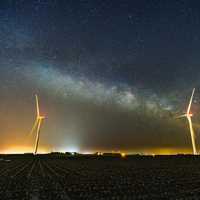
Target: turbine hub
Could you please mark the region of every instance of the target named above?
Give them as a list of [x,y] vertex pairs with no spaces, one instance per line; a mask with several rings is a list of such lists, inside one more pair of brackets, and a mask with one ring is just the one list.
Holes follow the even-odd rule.
[[45,119],[45,116],[39,116],[38,119],[43,120],[41,119]]

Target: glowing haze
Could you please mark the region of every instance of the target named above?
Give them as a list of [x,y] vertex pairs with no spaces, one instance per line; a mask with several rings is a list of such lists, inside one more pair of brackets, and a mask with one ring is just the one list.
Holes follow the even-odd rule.
[[[35,100],[35,93],[39,94],[40,100],[41,113],[48,117],[42,131],[40,145],[40,152],[55,151],[77,151],[86,152],[120,150],[136,153],[139,152],[143,153],[190,152],[189,146],[190,144],[189,135],[185,123],[174,119],[177,112],[170,99],[153,93],[149,90],[139,89],[133,86],[128,85],[102,83],[94,80],[90,80],[84,76],[76,77],[65,72],[60,71],[54,67],[45,67],[30,63],[25,67],[20,67],[15,70],[9,72],[13,80],[16,76],[18,80],[15,85],[8,84],[2,95],[1,114],[2,112],[2,135],[1,144],[2,152],[13,151],[18,153],[20,145],[23,150],[30,151],[34,144],[34,136],[30,137],[29,134],[36,115]],[[12,90],[14,86],[14,92],[7,92]]]
[[33,152],[35,137],[29,135],[36,116],[35,103],[35,94],[39,94],[41,115],[48,116],[41,129],[39,152],[60,151],[80,151],[84,153],[99,151],[119,151],[137,153],[155,153],[164,154],[192,152],[189,130],[185,119],[180,120],[175,117],[185,113],[193,86],[197,88],[193,101],[192,112],[198,152],[199,122],[199,90],[200,64],[198,55],[200,50],[199,5],[188,1],[178,1],[174,3],[159,1],[116,1],[112,0],[98,1],[65,1],[47,0],[34,1],[11,0],[1,2],[0,59],[0,152],[6,153]]

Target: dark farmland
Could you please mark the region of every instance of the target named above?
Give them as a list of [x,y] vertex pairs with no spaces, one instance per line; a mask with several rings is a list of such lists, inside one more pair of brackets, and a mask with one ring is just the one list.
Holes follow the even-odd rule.
[[78,157],[72,157],[45,155],[41,156],[22,155],[1,156],[0,165],[0,200],[20,200],[31,199],[35,200],[40,199],[44,200],[81,199],[86,199],[90,200],[101,199],[131,200],[134,199],[199,199],[200,195],[200,156],[158,156],[154,157],[148,156],[130,156],[125,158],[115,157],[90,156]]

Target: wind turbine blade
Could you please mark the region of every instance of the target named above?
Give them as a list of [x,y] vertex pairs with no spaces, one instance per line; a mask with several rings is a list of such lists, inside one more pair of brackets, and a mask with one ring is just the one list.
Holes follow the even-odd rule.
[[31,136],[36,128],[38,123],[38,119],[36,119],[32,128],[29,134],[29,136]]
[[39,102],[37,94],[35,95],[36,99],[36,105],[37,113],[37,117],[40,116]]
[[187,116],[188,115],[184,114],[176,117],[174,118],[177,119],[187,117]]
[[190,117],[186,118],[188,119],[190,131],[192,144],[193,150],[193,154],[196,155],[197,153],[195,139],[195,135],[194,130],[192,125],[192,121]]
[[188,115],[190,113],[191,105],[192,103],[195,90],[195,87],[192,92],[192,93],[188,107],[187,112]]
[[37,129],[36,135],[35,148],[34,152],[35,156],[37,153],[39,142],[40,136],[40,132],[41,124],[42,120],[40,119],[38,120]]

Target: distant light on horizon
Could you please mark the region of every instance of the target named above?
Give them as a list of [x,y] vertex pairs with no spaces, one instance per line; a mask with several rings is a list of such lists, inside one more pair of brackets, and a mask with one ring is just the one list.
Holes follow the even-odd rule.
[[121,153],[121,157],[124,158],[126,157],[126,154],[125,153]]
[[56,150],[56,151],[64,153],[67,152],[73,153],[74,152],[79,152],[80,151],[79,148],[75,147],[68,147],[64,148]]

